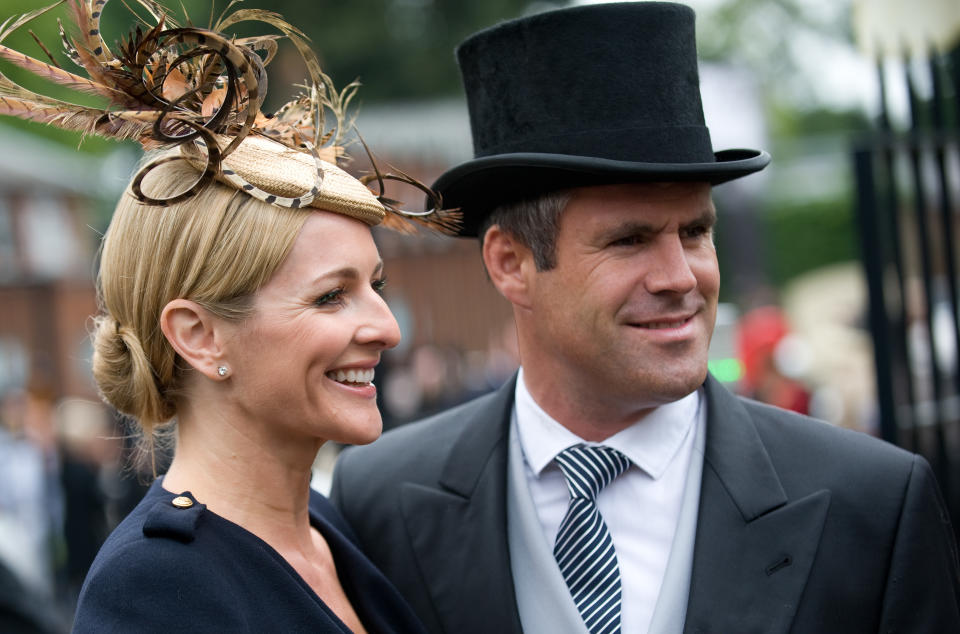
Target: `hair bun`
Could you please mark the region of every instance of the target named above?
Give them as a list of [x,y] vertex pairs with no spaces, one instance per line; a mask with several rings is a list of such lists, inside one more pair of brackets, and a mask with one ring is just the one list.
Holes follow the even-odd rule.
[[93,373],[103,398],[120,412],[134,418],[148,434],[155,426],[164,423],[174,416],[175,409],[170,399],[166,398],[157,382],[155,373],[137,335],[110,315],[95,317],[93,339]]

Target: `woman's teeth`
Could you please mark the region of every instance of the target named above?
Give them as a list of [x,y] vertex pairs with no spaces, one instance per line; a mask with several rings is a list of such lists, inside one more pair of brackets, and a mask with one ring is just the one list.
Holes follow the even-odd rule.
[[368,384],[372,382],[374,377],[374,369],[351,369],[349,370],[336,370],[325,373],[332,380],[342,383],[361,384]]

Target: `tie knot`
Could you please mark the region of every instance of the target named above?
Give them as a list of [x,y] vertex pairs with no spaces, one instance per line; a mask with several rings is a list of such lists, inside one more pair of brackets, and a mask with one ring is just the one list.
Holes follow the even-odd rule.
[[593,500],[602,489],[629,468],[631,461],[617,450],[606,446],[591,446],[580,444],[568,448],[558,454],[555,459],[566,479],[568,489],[572,498],[583,498]]

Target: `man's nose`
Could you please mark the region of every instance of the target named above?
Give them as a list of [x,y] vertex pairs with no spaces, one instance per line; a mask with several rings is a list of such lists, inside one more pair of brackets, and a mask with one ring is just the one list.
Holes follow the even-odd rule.
[[673,234],[661,235],[657,242],[657,247],[653,254],[653,260],[645,279],[645,284],[647,291],[653,294],[660,293],[675,293],[682,294],[687,293],[695,289],[697,285],[697,279],[690,265],[690,255],[679,235]]

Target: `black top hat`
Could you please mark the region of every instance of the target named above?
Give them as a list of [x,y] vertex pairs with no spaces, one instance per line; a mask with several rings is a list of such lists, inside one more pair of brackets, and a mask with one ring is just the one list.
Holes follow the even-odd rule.
[[718,184],[761,170],[771,159],[765,151],[742,149],[713,152],[703,114],[698,79],[693,10],[683,5],[658,2],[626,2],[561,9],[507,22],[472,35],[458,47],[457,54],[467,98],[476,158],[448,170],[432,185],[448,208],[460,207],[464,217],[462,236],[476,236],[483,218],[496,205],[557,189],[606,183],[695,180]]

